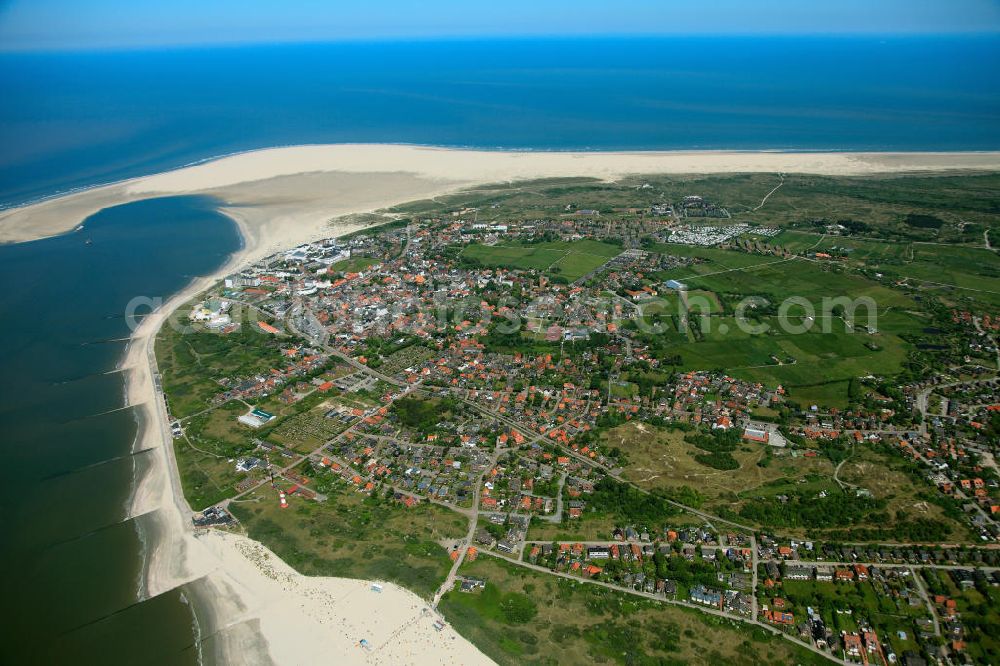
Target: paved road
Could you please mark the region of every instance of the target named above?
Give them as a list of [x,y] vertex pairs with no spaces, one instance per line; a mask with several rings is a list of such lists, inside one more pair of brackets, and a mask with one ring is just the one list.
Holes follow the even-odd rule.
[[[806,644],[756,619],[758,610],[756,595],[758,580],[758,557],[756,540],[754,536],[756,528],[719,517],[672,500],[665,500],[671,505],[698,516],[710,523],[717,523],[734,527],[749,533],[751,537],[752,559],[752,619],[741,618],[710,609],[676,601],[672,602],[695,608],[702,611],[751,623],[808,648],[832,661],[840,661],[828,653]],[[522,425],[510,417],[489,410],[476,402],[459,395],[462,401],[487,417],[505,424],[527,436],[526,442],[552,441]],[[362,372],[396,386],[406,386],[406,383],[372,369],[325,343],[319,343],[329,353]],[[470,523],[465,542],[466,546],[471,543],[478,523],[480,493],[484,472],[477,479],[474,494],[474,502],[471,512],[446,504],[442,504],[468,517]],[[443,594],[453,587],[467,549],[463,546],[444,583],[435,595],[432,606],[436,608]],[[559,449],[574,459],[617,478],[612,469],[569,448],[556,443]],[[577,580],[582,580],[567,574],[559,574],[541,567],[503,557],[496,553],[483,551],[488,554],[516,564]],[[583,580],[587,583],[602,585],[606,587],[667,602],[671,601],[598,581]],[[925,566],[935,568],[962,568],[945,565],[910,565],[917,567]],[[626,480],[618,479],[642,492],[649,494],[646,490]],[[496,464],[499,451],[495,450],[489,468]],[[290,324],[289,329],[298,336],[305,337]],[[928,388],[923,397],[926,402],[926,395],[939,386]],[[417,386],[407,386],[406,393],[416,390]],[[876,566],[888,567],[893,565],[880,564]]]
[[[365,419],[361,417],[350,426],[329,441],[325,441],[320,446],[306,454],[293,458],[290,463],[276,472],[274,476],[281,476],[312,456],[322,454],[327,445],[351,432],[364,423]],[[270,483],[270,478],[266,478],[244,491],[215,505],[226,509],[230,502],[241,498]],[[405,390],[393,396],[384,406],[389,406],[396,400],[405,396],[418,389],[418,384],[407,386]]]
[[454,587],[458,570],[463,562],[469,545],[472,544],[478,522],[480,497],[484,476],[495,467],[502,450],[499,445],[495,445],[494,452],[488,464],[476,479],[473,498],[472,512],[469,518],[469,528],[464,541],[460,547],[458,554],[445,580],[436,593],[431,604],[432,608],[436,609],[443,595]]
[[663,603],[684,607],[731,620],[755,625],[775,635],[780,636],[835,663],[846,663],[828,652],[821,650],[811,643],[806,643],[770,625],[755,619],[727,613],[717,609],[668,598],[619,586],[602,581],[578,577],[567,573],[554,571],[544,567],[505,557],[492,551],[482,551],[486,554],[513,565],[530,569],[545,574],[568,579],[578,583],[596,585],[619,592],[642,597]]
[[752,603],[752,616],[757,619],[759,613],[757,596],[758,584],[758,571],[759,559],[756,538],[752,532],[750,538],[750,542],[752,562],[752,585],[751,589]]
[[838,566],[847,567],[859,564],[869,567],[875,567],[885,569],[918,569],[963,570],[978,569],[988,572],[999,571],[1000,567],[971,565],[931,564],[913,564],[903,563],[899,564],[875,562],[855,561],[816,561],[786,560],[784,564],[794,566]]
[[[532,435],[532,440],[544,440],[555,445],[566,455],[600,470],[622,482],[646,494],[650,494],[648,491],[635,484],[616,475],[611,468],[558,443],[548,439],[543,435],[536,435],[513,420],[506,416],[487,410],[477,403],[460,397],[464,402],[483,413],[508,425],[523,433],[528,433]],[[704,519],[710,523],[719,523],[732,526],[744,531],[753,533],[756,528],[719,517],[672,500],[664,499],[667,503]]]
[[919,593],[925,604],[933,623],[935,636],[940,636],[941,634],[937,613],[930,599],[921,577],[911,567],[911,574]]

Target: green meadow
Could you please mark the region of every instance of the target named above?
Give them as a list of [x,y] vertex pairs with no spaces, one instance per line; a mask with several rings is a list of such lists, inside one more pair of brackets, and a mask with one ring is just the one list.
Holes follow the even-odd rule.
[[[734,376],[771,385],[783,384],[796,401],[846,407],[848,381],[855,376],[897,374],[906,358],[908,345],[901,335],[920,332],[926,323],[911,313],[919,305],[905,293],[834,264],[800,258],[785,260],[729,250],[660,244],[654,250],[667,254],[701,258],[701,263],[667,272],[669,277],[687,283],[693,339],[676,345],[683,369],[720,369]],[[758,308],[748,307],[741,312],[753,329],[742,327],[735,316],[742,301],[750,297],[762,299]],[[849,310],[842,312],[833,299],[871,299],[857,306],[852,319]],[[780,304],[791,296],[799,302],[788,307],[782,320]]]
[[774,245],[794,253],[823,252],[845,257],[848,264],[853,267],[863,266],[897,280],[909,279],[915,287],[934,291],[953,298],[964,297],[988,306],[1000,306],[1000,259],[995,252],[986,248],[925,242],[888,241],[824,235],[798,231],[783,231],[772,241]]
[[554,276],[558,275],[571,282],[596,269],[621,252],[621,248],[615,245],[591,240],[557,241],[531,244],[489,245],[472,244],[465,248],[461,256],[466,259],[473,260],[481,265],[513,269],[542,271]]

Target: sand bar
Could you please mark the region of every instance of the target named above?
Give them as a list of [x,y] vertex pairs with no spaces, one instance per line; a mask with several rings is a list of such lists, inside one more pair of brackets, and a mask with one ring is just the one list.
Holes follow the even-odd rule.
[[84,218],[108,206],[152,197],[182,194],[210,194],[237,208],[253,209],[290,237],[303,238],[332,217],[436,195],[470,185],[550,177],[590,177],[611,180],[630,174],[655,173],[694,174],[705,173],[772,172],[853,175],[960,170],[1000,170],[1000,152],[927,153],[765,152],[687,151],[663,152],[518,152],[461,150],[386,144],[338,144],[273,148],[242,153],[180,169],[100,187],[0,212],[0,242],[22,242],[73,230]]

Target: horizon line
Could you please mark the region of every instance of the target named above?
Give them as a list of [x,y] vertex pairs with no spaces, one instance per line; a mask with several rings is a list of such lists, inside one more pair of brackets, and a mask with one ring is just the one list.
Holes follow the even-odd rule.
[[772,32],[764,31],[742,32],[709,32],[569,33],[456,34],[452,35],[371,35],[360,37],[341,37],[273,40],[261,39],[202,41],[104,44],[30,45],[7,47],[0,46],[0,55],[30,55],[156,51],[191,51],[211,49],[234,49],[246,47],[311,46],[345,44],[413,44],[451,42],[462,43],[488,41],[563,41],[603,39],[611,40],[626,39],[648,40],[667,39],[808,39],[835,39],[901,40],[934,38],[947,39],[979,39],[1000,37],[1000,29],[990,28],[981,30],[921,31],[891,32],[869,31],[841,32]]

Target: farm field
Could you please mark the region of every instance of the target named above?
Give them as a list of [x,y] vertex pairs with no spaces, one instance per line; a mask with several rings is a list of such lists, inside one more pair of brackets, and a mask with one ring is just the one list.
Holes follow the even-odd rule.
[[622,251],[619,246],[592,240],[560,241],[529,244],[487,246],[474,244],[466,247],[462,253],[462,257],[475,260],[483,265],[526,270],[537,270],[562,277],[571,282],[583,276],[602,265]]
[[687,282],[693,277],[730,271],[740,271],[775,263],[783,262],[787,260],[771,256],[756,255],[738,251],[670,243],[652,243],[644,248],[650,251],[672,256],[701,259],[700,263],[674,268],[656,274],[663,279],[676,279]]
[[[702,327],[704,340],[679,344],[673,348],[681,357],[681,369],[722,369],[729,374],[751,381],[759,381],[770,386],[783,385],[789,392],[789,397],[798,402],[811,401],[830,406],[841,407],[847,404],[846,382],[853,377],[875,374],[891,374],[897,372],[906,356],[907,343],[899,336],[900,330],[918,324],[916,320],[901,314],[892,320],[898,324],[896,330],[882,331],[872,334],[860,332],[847,333],[841,320],[830,321],[829,332],[822,332],[822,322],[815,322],[811,329],[803,333],[783,332],[776,318],[763,318],[759,324],[769,326],[768,334],[753,335],[740,328],[732,317],[713,317],[706,321],[693,320],[692,325]],[[793,321],[792,325],[801,325],[801,320]],[[875,350],[865,345],[875,345]]]
[[[658,245],[655,250],[682,256],[700,256],[706,262],[668,272],[671,278],[683,280],[689,287],[688,298],[692,302],[690,324],[700,332],[697,340],[675,342],[683,369],[719,368],[744,379],[789,387],[793,400],[841,408],[847,405],[847,383],[852,377],[898,373],[910,346],[901,336],[920,333],[926,323],[911,312],[918,307],[914,300],[903,293],[828,263],[801,259],[783,260],[718,249]],[[785,331],[776,317],[764,315],[749,323],[767,325],[767,334],[752,334],[740,328],[732,315],[746,298],[762,298],[771,314],[787,297],[810,303],[815,319],[807,322],[801,318],[806,312],[800,304],[790,305],[786,312],[794,330]],[[847,332],[836,299],[855,304],[852,332]],[[742,312],[751,316],[756,309],[748,307]],[[802,333],[794,331],[798,328],[809,329]],[[871,324],[873,332],[864,331]]]
[[902,262],[911,256],[913,243],[909,242],[858,238],[847,236],[828,235],[820,233],[790,230],[785,230],[769,241],[770,245],[783,248],[793,253],[799,253],[810,251],[838,254],[845,253],[849,261],[867,263]]
[[[904,294],[861,276],[848,273],[835,265],[825,262],[802,259],[778,260],[769,261],[741,266],[721,272],[707,272],[680,278],[693,290],[703,289],[718,293],[730,312],[741,299],[749,296],[762,297],[777,305],[787,298],[794,297],[807,300],[819,310],[823,298],[847,297],[852,298],[869,297],[877,303],[879,308],[913,306],[913,301]],[[742,255],[760,260],[757,255]]]
[[811,251],[839,254],[845,252],[849,263],[853,265],[863,265],[897,279],[910,278],[926,289],[935,289],[935,285],[955,286],[954,296],[963,296],[994,306],[1000,303],[1000,258],[996,253],[981,247],[921,242],[898,242],[835,236],[826,236],[816,233],[783,230],[772,243],[795,253]]
[[932,289],[936,285],[952,285],[961,289],[948,290],[950,297],[963,296],[993,307],[1000,306],[1000,257],[995,252],[981,248],[933,245],[917,243],[913,245],[912,260],[899,266],[886,266],[886,275],[897,274],[902,277],[925,281]]
[[446,594],[439,607],[451,624],[499,664],[552,663],[645,663],[736,664],[813,664],[822,659],[771,634],[685,609],[607,589],[555,577],[482,556],[477,561],[464,563],[459,574],[484,579],[486,587],[468,594],[455,590]]
[[689,313],[703,315],[707,315],[718,314],[722,312],[723,307],[717,295],[712,291],[701,289],[693,289],[688,291],[686,300]]

